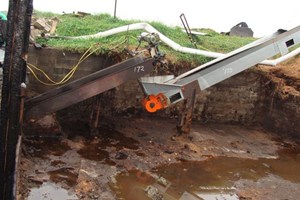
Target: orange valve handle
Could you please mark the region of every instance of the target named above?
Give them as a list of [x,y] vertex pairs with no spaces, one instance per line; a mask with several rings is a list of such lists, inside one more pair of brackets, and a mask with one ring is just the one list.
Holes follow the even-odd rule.
[[166,107],[167,107],[167,98],[161,93],[157,94],[159,95],[150,95],[144,99],[143,100],[143,104],[145,108],[148,112],[153,113],[157,111]]

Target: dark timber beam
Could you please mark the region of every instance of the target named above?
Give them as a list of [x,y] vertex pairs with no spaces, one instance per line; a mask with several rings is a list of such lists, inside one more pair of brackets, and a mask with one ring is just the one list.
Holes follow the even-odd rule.
[[21,83],[25,81],[26,67],[26,58],[27,58],[31,19],[33,7],[33,0],[9,0],[9,5],[7,27],[7,41],[5,53],[5,57],[3,67],[3,74],[2,97],[1,105],[0,138],[0,200],[10,200],[16,198],[15,182],[16,160],[16,150],[19,138],[21,134],[20,116],[21,98]]

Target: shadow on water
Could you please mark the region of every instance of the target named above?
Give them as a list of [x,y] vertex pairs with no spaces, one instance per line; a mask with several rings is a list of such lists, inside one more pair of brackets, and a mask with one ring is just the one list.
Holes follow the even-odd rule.
[[133,138],[127,137],[123,134],[122,133],[110,128],[106,127],[102,127],[98,128],[99,133],[99,137],[101,141],[100,145],[101,145],[102,148],[109,147],[114,147],[118,150],[124,149],[125,148],[135,150],[139,149],[139,142]]
[[115,162],[110,159],[109,157],[109,153],[105,150],[103,150],[99,143],[90,143],[87,141],[86,140],[84,147],[77,151],[78,154],[82,157],[88,160],[98,161],[102,161],[107,164],[110,165],[115,165]]
[[84,147],[77,151],[77,153],[81,155],[84,158],[89,160],[100,161],[104,161],[106,164],[111,165],[115,165],[116,163],[109,158],[109,154],[105,149],[108,147],[113,147],[118,151],[124,149],[130,149],[135,150],[139,149],[139,143],[135,139],[127,137],[120,132],[117,131],[106,127],[102,127],[98,128],[99,133],[97,135],[97,139],[91,139],[87,138],[84,143]]
[[187,161],[174,164],[164,165],[152,170],[151,172],[143,173],[139,171],[131,171],[127,173],[121,173],[116,178],[117,184],[112,187],[119,198],[134,200],[145,200],[158,198],[162,197],[167,200],[178,199],[229,199],[227,200],[239,199],[235,192],[234,183],[240,179],[244,179],[256,181],[269,175],[273,175],[278,176],[285,180],[295,183],[300,183],[300,150],[293,148],[284,148],[278,152],[280,158],[276,159],[270,159],[262,158],[255,160],[230,157],[213,157],[204,161],[194,162]]
[[29,140],[24,140],[23,143],[26,149],[26,153],[33,157],[35,157],[45,159],[50,155],[59,156],[63,155],[65,152],[71,149],[66,143],[67,142],[62,141],[61,138],[32,138]]

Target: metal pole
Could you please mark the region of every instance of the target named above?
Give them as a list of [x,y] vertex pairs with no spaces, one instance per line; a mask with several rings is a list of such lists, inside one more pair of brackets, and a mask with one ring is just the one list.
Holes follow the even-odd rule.
[[116,14],[117,4],[117,0],[115,0],[114,14],[114,18],[116,18]]
[[193,37],[189,26],[186,18],[183,12],[180,16],[180,18],[187,34],[191,42],[195,47],[197,50],[197,46],[196,43],[193,39]]

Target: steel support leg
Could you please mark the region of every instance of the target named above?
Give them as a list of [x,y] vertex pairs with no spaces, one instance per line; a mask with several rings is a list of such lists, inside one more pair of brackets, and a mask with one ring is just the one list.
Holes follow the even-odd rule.
[[190,98],[185,99],[183,104],[181,118],[180,116],[179,122],[177,126],[177,130],[179,134],[188,134],[190,131],[192,120],[194,107],[196,96],[196,89],[193,89],[192,94]]

